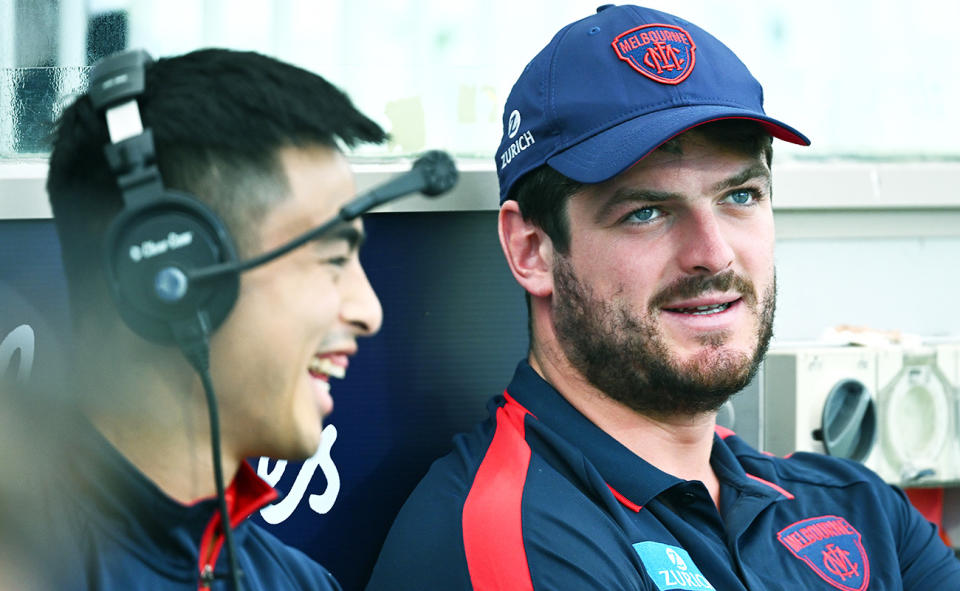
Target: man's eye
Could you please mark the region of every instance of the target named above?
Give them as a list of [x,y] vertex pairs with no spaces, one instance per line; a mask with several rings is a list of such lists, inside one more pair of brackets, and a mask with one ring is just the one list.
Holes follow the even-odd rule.
[[659,208],[653,207],[644,207],[631,212],[625,219],[625,221],[637,223],[645,223],[650,222],[662,216],[662,212]]
[[338,267],[342,267],[346,266],[349,262],[350,258],[347,256],[340,256],[336,257],[328,258],[322,260],[320,264],[328,265],[332,265]]
[[741,189],[731,192],[726,198],[728,201],[738,205],[750,205],[756,201],[756,196],[754,191],[746,189]]

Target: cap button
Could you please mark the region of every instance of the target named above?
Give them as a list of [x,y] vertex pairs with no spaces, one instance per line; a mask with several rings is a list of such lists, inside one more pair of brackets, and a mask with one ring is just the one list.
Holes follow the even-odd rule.
[[596,12],[599,13],[609,8],[616,6],[615,4],[605,4],[598,7],[597,6]]

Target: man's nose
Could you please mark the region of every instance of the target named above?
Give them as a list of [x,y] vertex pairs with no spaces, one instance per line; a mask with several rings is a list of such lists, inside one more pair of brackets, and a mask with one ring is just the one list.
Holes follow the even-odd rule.
[[383,314],[380,302],[358,260],[343,286],[341,309],[341,320],[353,328],[357,336],[370,336],[377,333],[382,325]]
[[678,246],[681,269],[690,274],[700,274],[711,275],[719,273],[732,266],[735,258],[735,253],[719,221],[714,213],[708,210],[693,211],[689,218],[684,221],[681,242]]

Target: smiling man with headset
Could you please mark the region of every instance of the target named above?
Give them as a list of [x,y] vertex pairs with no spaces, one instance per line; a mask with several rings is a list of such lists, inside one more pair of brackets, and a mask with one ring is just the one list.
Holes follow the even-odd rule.
[[[341,145],[384,141],[383,129],[355,109],[347,96],[317,75],[259,54],[224,50],[204,50],[155,62],[140,50],[118,54],[103,61],[92,71],[90,87],[59,119],[50,165],[48,187],[68,281],[75,336],[69,398],[85,418],[63,433],[47,537],[60,554],[52,563],[55,588],[132,589],[340,589],[326,569],[244,519],[277,497],[243,459],[256,456],[303,459],[318,450],[324,417],[333,409],[330,377],[343,377],[360,337],[373,335],[381,325],[381,308],[357,257],[364,233],[358,215],[380,200],[417,190],[439,192],[455,181],[455,168],[417,166],[387,193],[348,202],[357,190]],[[220,527],[227,513],[232,527]]]

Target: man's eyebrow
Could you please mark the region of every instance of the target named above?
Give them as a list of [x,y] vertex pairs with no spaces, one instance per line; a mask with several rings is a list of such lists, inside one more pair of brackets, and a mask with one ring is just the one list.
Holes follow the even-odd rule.
[[719,182],[711,187],[714,192],[719,192],[725,189],[740,185],[754,179],[764,179],[769,183],[771,175],[769,168],[760,162],[748,167],[737,174]]
[[365,232],[346,222],[343,222],[329,231],[318,236],[313,241],[318,244],[335,242],[340,241],[346,241],[351,251],[359,249],[365,241],[366,237]]
[[[628,187],[622,187],[616,190],[613,195],[607,199],[594,216],[594,222],[600,223],[609,216],[610,212],[622,203],[627,202],[662,203],[672,201],[679,201],[685,199],[684,195],[680,193]],[[745,183],[750,180],[757,179],[764,179],[769,183],[771,175],[768,167],[760,162],[746,168],[734,175],[718,182],[711,187],[712,192],[719,192]]]
[[616,190],[613,195],[605,201],[594,216],[594,221],[599,224],[609,216],[610,212],[623,202],[634,202],[657,203],[683,199],[682,195],[678,193],[643,189],[638,189],[630,187],[622,187]]

